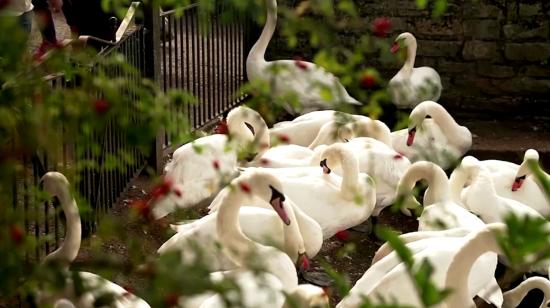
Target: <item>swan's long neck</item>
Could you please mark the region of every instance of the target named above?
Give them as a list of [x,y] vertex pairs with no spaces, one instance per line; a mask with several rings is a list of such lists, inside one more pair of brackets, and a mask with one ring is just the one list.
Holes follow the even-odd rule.
[[339,148],[334,150],[334,154],[341,163],[342,169],[342,176],[341,191],[344,196],[354,199],[360,191],[359,188],[359,167],[357,159],[353,154],[343,148]]
[[415,39],[411,39],[406,42],[407,54],[405,62],[403,66],[400,71],[402,73],[406,75],[410,75],[411,74],[414,67],[417,49],[417,43]]
[[48,263],[53,262],[62,264],[68,267],[77,256],[81,242],[81,222],[78,207],[75,200],[71,196],[68,191],[68,187],[59,188],[60,193],[58,197],[66,218],[66,227],[67,229],[64,241],[59,248],[44,258],[43,263]]
[[544,298],[540,307],[545,307],[544,305],[550,298],[550,282],[547,278],[539,277],[534,276],[527,279],[515,288],[503,294],[505,307],[515,307],[519,305],[523,299],[531,290],[536,289],[541,290],[544,294]]
[[290,256],[292,260],[297,261],[298,254],[306,252],[304,241],[301,232],[300,228],[299,223],[295,214],[295,210],[298,207],[294,205],[291,200],[287,199],[285,203],[285,207],[288,217],[291,222],[288,226],[283,224],[283,233],[286,253]]
[[270,147],[270,136],[268,126],[263,118],[260,114],[256,113],[253,117],[252,123],[250,123],[253,127],[255,131],[255,134],[253,142],[258,151],[258,157],[261,157]]
[[218,211],[217,222],[217,234],[221,244],[226,250],[228,258],[235,263],[238,267],[242,267],[246,263],[246,259],[254,250],[257,244],[251,240],[243,233],[239,223],[239,210],[242,204],[243,194],[239,190],[226,196]]
[[437,166],[430,163],[419,162],[412,165],[407,171],[401,180],[399,186],[401,190],[405,189],[411,191],[417,182],[423,179],[427,181],[432,195],[433,196],[432,201],[435,203],[446,201],[451,197],[447,178],[444,172],[439,168]]
[[470,134],[464,127],[458,125],[452,116],[448,113],[444,107],[436,103],[425,103],[426,114],[431,116],[434,121],[439,127],[450,142],[452,144],[458,144],[463,142],[463,140],[468,139]]
[[254,136],[248,127],[246,126],[244,117],[243,116],[243,112],[237,111],[229,114],[227,119],[227,123],[229,134],[234,138],[235,138],[238,144],[248,144],[254,140]]
[[474,263],[480,256],[487,252],[494,252],[499,253],[500,249],[493,233],[497,230],[502,230],[506,226],[502,224],[493,224],[482,230],[468,236],[469,239],[453,258],[447,273],[445,287],[453,290],[446,302],[448,307],[475,307],[473,300],[470,298],[468,286],[468,279]]
[[468,175],[465,170],[460,168],[456,168],[450,177],[449,182],[450,191],[452,200],[456,203],[462,203],[461,197],[461,193],[468,179]]
[[264,64],[266,63],[265,58],[265,53],[268,45],[274,33],[276,28],[277,18],[277,4],[275,0],[266,0],[267,8],[267,15],[266,22],[260,36],[258,40],[251,49],[247,58],[246,65],[247,73],[250,80],[254,79],[259,73],[259,71]]

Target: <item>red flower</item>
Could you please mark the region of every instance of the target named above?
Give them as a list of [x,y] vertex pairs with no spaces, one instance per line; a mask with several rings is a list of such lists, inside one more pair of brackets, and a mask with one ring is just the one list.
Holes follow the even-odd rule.
[[166,295],[164,299],[164,303],[166,307],[173,307],[178,305],[178,303],[179,295],[175,293],[170,293]]
[[149,204],[145,201],[141,199],[132,199],[130,203],[130,208],[143,218],[148,218],[150,214],[150,208]]
[[334,235],[340,240],[343,241],[347,241],[349,238],[349,231],[345,230],[343,230],[338,232]]
[[306,70],[308,69],[308,64],[301,59],[302,58],[296,57],[294,61],[295,65],[299,68],[305,71]]
[[14,224],[9,227],[10,236],[12,241],[17,245],[20,245],[24,240],[24,232],[20,226]]
[[152,193],[152,199],[157,199],[169,193],[172,188],[173,183],[170,178],[165,177],[162,182],[162,183],[155,187]]
[[364,88],[370,88],[374,87],[377,83],[376,78],[377,77],[370,73],[366,73],[362,76],[361,81],[361,86]]
[[214,160],[212,163],[214,169],[219,170],[220,168],[220,164],[218,160]]
[[250,193],[251,192],[251,188],[249,184],[245,182],[240,182],[239,185],[240,189],[244,192],[246,193]]
[[386,36],[390,31],[392,27],[391,21],[387,18],[385,17],[378,17],[380,18],[376,18],[373,22],[373,32],[375,36],[380,37],[386,37]]
[[278,139],[282,142],[285,143],[289,143],[290,139],[288,135],[284,134],[280,135],[277,135]]
[[227,124],[227,121],[224,119],[222,119],[218,124],[214,130],[214,133],[219,134],[223,134],[227,135],[229,132]]
[[106,113],[108,110],[110,106],[108,101],[105,99],[98,99],[93,102],[93,106],[96,113],[101,115]]

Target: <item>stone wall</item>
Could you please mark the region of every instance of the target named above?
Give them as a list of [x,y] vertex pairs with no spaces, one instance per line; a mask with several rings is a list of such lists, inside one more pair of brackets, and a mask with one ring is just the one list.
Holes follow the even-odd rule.
[[[445,15],[437,19],[431,18],[430,12],[416,9],[415,0],[356,0],[362,15],[371,19],[382,16],[390,18],[393,26],[392,38],[401,32],[407,31],[414,34],[418,41],[418,50],[416,66],[428,65],[436,69],[442,77],[444,90],[440,101],[450,109],[483,115],[499,113],[511,115],[521,114],[550,116],[550,0],[461,0],[457,1],[449,0],[449,5]],[[399,65],[390,67],[376,63],[372,63],[388,78],[397,72]],[[283,44],[276,44],[278,49]]]

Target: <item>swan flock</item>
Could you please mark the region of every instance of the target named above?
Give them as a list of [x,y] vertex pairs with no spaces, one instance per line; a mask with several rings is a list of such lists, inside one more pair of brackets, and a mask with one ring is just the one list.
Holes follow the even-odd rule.
[[[157,249],[156,256],[175,252],[181,255],[181,262],[191,264],[199,259],[206,260],[212,282],[232,279],[239,288],[243,307],[361,307],[367,299],[371,305],[390,301],[412,307],[422,307],[423,303],[407,265],[387,242],[378,249],[369,268],[339,303],[331,303],[325,291],[314,283],[306,283],[309,260],[316,257],[326,241],[339,233],[367,222],[374,223],[381,214],[418,216],[418,231],[399,235],[400,239],[410,252],[413,264],[431,263],[433,283],[439,288],[452,290],[436,307],[475,307],[474,297],[498,307],[516,307],[530,290],[536,288],[544,292],[543,308],[548,303],[550,284],[547,278],[537,276],[526,279],[514,289],[502,291],[495,278],[497,263],[506,259],[497,239],[508,227],[504,223],[509,215],[543,220],[550,212],[550,203],[540,176],[535,175],[529,165],[538,164],[540,154],[534,149],[527,150],[521,164],[495,160],[481,161],[472,156],[465,156],[472,147],[472,135],[468,128],[460,125],[438,100],[442,94],[441,77],[432,67],[413,67],[418,43],[411,33],[401,33],[395,40],[392,50],[406,52],[405,64],[388,83],[390,98],[398,107],[411,109],[407,128],[393,131],[384,123],[364,115],[339,112],[339,105],[359,106],[363,104],[350,95],[336,76],[316,64],[303,61],[298,65],[292,60],[265,61],[265,53],[277,24],[277,4],[275,0],[267,0],[267,19],[259,38],[250,51],[246,63],[247,74],[250,80],[270,81],[274,98],[295,92],[302,107],[286,106],[288,112],[297,116],[293,120],[276,123],[270,128],[258,112],[244,105],[232,109],[226,117],[227,132],[199,138],[176,149],[164,170],[164,177],[169,180],[169,187],[153,200],[151,214],[154,219],[170,219],[173,212],[202,207],[208,209],[208,214],[192,221],[172,221],[173,235]],[[147,302],[114,283],[91,272],[71,272],[93,288],[79,295],[70,289],[53,294],[44,289],[36,298],[40,306],[67,307],[92,307],[103,291],[113,294],[113,307],[150,307]],[[70,191],[68,180],[59,172],[49,172],[42,179],[45,191],[59,199],[67,221],[66,233],[63,244],[43,260],[43,265],[61,264],[66,272],[78,254],[81,241],[81,224],[78,206]],[[225,307],[224,298],[212,291],[200,294],[180,297],[177,304],[182,307]],[[420,202],[416,195],[416,188],[421,181],[428,185]],[[532,266],[529,271],[548,275],[548,265]],[[323,98],[320,87],[333,93],[328,101]],[[257,274],[254,261],[261,262],[262,272]],[[397,203],[401,212],[387,209]],[[67,285],[76,284],[69,279]],[[546,180],[550,177],[541,171]]]

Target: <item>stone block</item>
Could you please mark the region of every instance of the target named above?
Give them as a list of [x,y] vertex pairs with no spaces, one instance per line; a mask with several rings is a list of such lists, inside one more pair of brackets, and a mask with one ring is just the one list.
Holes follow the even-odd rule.
[[550,92],[550,79],[541,80],[528,77],[519,77],[503,80],[494,80],[493,83],[498,89],[505,93],[512,93],[521,95],[525,95],[546,94]]
[[550,29],[549,22],[545,21],[537,24],[534,27],[530,25],[524,24],[508,24],[503,27],[503,31],[505,36],[508,40],[517,41],[521,40],[536,39],[543,40],[549,37]]
[[540,62],[544,62],[550,59],[550,43],[524,43],[522,44],[513,43],[505,45],[505,56],[507,60],[521,61]]
[[415,33],[427,37],[442,37],[458,39],[462,37],[463,31],[461,21],[457,19],[445,18],[439,19],[420,19],[415,21],[414,25]]
[[463,50],[463,55],[464,59],[469,60],[491,60],[495,61],[500,58],[498,45],[493,42],[473,41],[469,41],[465,43]]
[[514,76],[515,74],[513,67],[501,65],[497,65],[489,63],[478,63],[477,67],[477,71],[479,75],[484,77],[501,78],[509,78]]
[[437,63],[436,58],[430,57],[423,57],[419,56],[421,57],[417,57],[415,61],[415,67],[426,66],[432,67],[435,68],[438,66]]
[[540,3],[531,4],[527,4],[523,3],[519,5],[519,16],[524,17],[530,17],[542,14],[542,3],[538,2]]
[[500,36],[500,24],[497,20],[493,20],[489,19],[481,20],[474,19],[472,20],[466,20],[463,22],[464,36],[468,38],[481,39],[498,39]]
[[455,57],[460,53],[461,43],[457,41],[436,41],[418,40],[418,47],[417,54],[421,56],[440,57]]
[[465,19],[470,18],[503,18],[503,12],[497,6],[488,4],[470,2],[466,1],[463,6],[463,15]]
[[467,73],[470,72],[475,71],[475,64],[470,63],[458,62],[450,61],[443,59],[441,59],[438,64],[437,68],[438,72],[442,72],[454,74],[459,73],[463,73],[463,72]]
[[524,68],[521,72],[523,74],[530,77],[543,77],[550,78],[550,66],[547,65],[543,66],[536,66],[532,65],[534,66],[528,66]]

